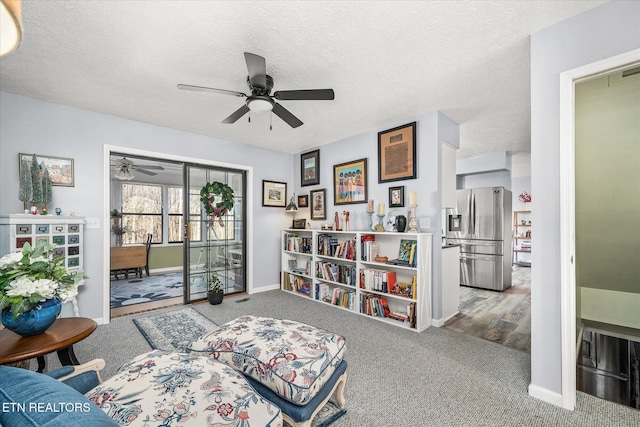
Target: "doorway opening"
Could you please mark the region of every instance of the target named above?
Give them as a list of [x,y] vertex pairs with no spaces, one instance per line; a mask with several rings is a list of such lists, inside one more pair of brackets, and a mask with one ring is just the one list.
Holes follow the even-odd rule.
[[[109,207],[110,217],[110,288],[109,295],[110,317],[116,317],[138,312],[195,302],[206,298],[207,283],[201,272],[215,267],[216,274],[222,279],[225,295],[246,292],[245,251],[246,233],[244,197],[246,181],[246,171],[142,155],[111,151],[109,155],[110,165]],[[216,231],[206,227],[206,216],[200,200],[200,191],[204,183],[201,178],[222,181],[234,190],[234,207],[217,225]]]

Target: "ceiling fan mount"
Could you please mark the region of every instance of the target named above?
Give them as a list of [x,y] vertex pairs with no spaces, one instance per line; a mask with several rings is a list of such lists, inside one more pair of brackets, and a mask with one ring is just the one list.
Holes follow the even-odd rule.
[[266,58],[245,51],[244,55],[248,70],[247,85],[251,91],[251,95],[240,92],[214,88],[182,84],[177,85],[178,89],[210,92],[247,98],[244,105],[221,122],[228,124],[234,123],[240,118],[250,111],[257,112],[267,112],[271,111],[292,127],[296,128],[302,125],[301,121],[279,103],[275,101],[312,100],[333,100],[335,97],[333,89],[321,89],[299,90],[277,91],[271,94],[274,84],[273,78],[266,74]]

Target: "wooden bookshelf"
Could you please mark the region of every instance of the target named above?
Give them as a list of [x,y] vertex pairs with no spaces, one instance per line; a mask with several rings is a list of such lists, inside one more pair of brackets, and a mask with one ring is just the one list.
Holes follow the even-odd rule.
[[515,265],[530,267],[531,265],[531,260],[530,256],[531,252],[531,211],[528,210],[513,211],[513,223],[514,227],[513,240],[513,250],[512,263]]

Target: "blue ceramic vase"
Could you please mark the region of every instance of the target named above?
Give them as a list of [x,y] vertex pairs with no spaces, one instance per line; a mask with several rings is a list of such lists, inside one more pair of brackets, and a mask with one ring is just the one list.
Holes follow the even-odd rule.
[[59,299],[55,298],[37,303],[35,307],[30,311],[23,313],[15,319],[10,309],[4,309],[1,316],[2,324],[8,329],[22,336],[28,336],[40,334],[50,327],[54,323],[61,311],[61,303]]

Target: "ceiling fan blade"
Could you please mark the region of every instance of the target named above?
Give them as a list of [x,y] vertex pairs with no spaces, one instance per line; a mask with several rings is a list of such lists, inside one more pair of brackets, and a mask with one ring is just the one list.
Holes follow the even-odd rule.
[[293,128],[297,128],[304,123],[301,121],[290,112],[279,104],[275,103],[272,111],[279,117]]
[[245,105],[242,106],[242,107],[237,110],[228,117],[222,121],[222,123],[231,124],[235,123],[236,121],[248,112],[249,112],[249,108]]
[[299,90],[277,91],[272,95],[279,100],[334,100],[335,97],[333,89],[314,89],[312,90]]
[[139,172],[148,175],[153,176],[158,175],[154,172],[151,172],[141,168],[137,167],[135,168],[136,172]]
[[266,78],[266,61],[263,57],[248,52],[244,52],[245,59],[249,75],[249,79],[252,86],[263,89],[267,89]]
[[176,88],[183,90],[199,91],[210,92],[227,95],[230,95],[240,97],[246,97],[247,95],[241,92],[232,91],[220,89],[205,87],[190,85],[182,84],[178,84]]
[[140,168],[156,170],[164,170],[164,167],[157,165],[134,165],[133,168],[135,169]]

